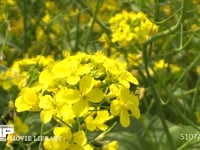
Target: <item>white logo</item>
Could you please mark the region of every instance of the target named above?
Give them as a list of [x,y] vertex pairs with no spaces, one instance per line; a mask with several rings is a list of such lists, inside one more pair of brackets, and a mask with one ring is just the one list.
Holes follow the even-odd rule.
[[14,132],[14,126],[12,125],[0,125],[0,141],[6,141],[6,138],[8,134],[13,134]]

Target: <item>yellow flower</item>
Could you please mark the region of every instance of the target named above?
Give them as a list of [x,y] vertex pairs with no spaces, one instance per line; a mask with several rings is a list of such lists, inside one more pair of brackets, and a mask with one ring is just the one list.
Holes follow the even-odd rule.
[[46,85],[50,85],[50,83],[52,83],[53,78],[52,77],[52,73],[51,75],[50,71],[46,70],[43,70],[40,74],[39,79],[39,83]]
[[80,91],[74,89],[70,89],[65,95],[65,99],[72,103],[73,103],[73,110],[76,116],[81,116],[85,115],[88,111],[89,106],[89,102],[94,103],[99,103],[103,100],[104,96],[104,94],[100,88],[94,88],[94,83],[95,83],[93,78],[89,76],[85,76],[83,77],[82,77],[79,83],[79,89]]
[[173,64],[169,64],[170,71],[173,73],[175,73],[181,71],[181,68],[178,66]]
[[6,147],[8,147],[12,149],[13,149],[12,145],[11,145],[13,141],[13,137],[18,135],[15,133],[12,134],[8,134],[6,140]]
[[27,88],[23,88],[19,97],[16,99],[15,104],[16,107],[18,112],[26,111],[30,110],[31,111],[36,111],[40,110],[38,104],[39,104],[39,100],[36,92],[34,89],[26,87]]
[[66,77],[67,84],[68,83],[72,85],[76,85],[79,82],[80,78],[80,76],[85,74],[89,72],[91,68],[89,65],[84,65],[84,66],[78,63],[80,62],[76,60],[67,59],[66,59],[62,60],[63,61],[57,63],[53,68],[53,73],[55,78],[64,78]]
[[58,139],[60,138],[60,140],[57,140],[58,141],[51,139],[53,140],[49,139],[45,140],[43,144],[45,149],[48,150],[80,150],[84,150],[84,146],[88,145],[87,144],[87,139],[85,134],[83,130],[82,132],[81,130],[72,134],[71,130],[69,128],[65,127],[55,127],[54,130],[55,140],[57,136]]
[[47,11],[45,15],[42,19],[42,21],[46,24],[47,24],[51,21],[51,17],[49,13]]
[[128,12],[124,10],[124,11],[121,12],[110,18],[109,22],[111,31],[112,33],[111,37],[112,37],[111,41],[115,43],[118,43],[119,45],[124,47],[129,46],[136,43],[141,44],[145,42],[151,35],[153,35],[158,32],[158,26],[151,22],[144,13],[140,12],[136,13],[132,12]]
[[71,143],[69,147],[69,150],[81,150],[85,147],[84,146],[87,142],[87,138],[84,131],[77,131],[79,132],[75,132],[73,135],[73,137]]
[[105,123],[113,117],[111,116],[110,116],[108,111],[106,110],[102,110],[97,111],[96,113],[94,113],[86,118],[85,120],[86,126],[89,131],[93,131],[97,129],[104,131],[109,127],[105,124]]
[[65,90],[62,90],[57,93],[56,93],[54,97],[53,97],[49,95],[45,95],[41,97],[40,96],[40,100],[39,107],[43,110],[40,113],[41,120],[45,123],[47,123],[51,120],[54,115],[59,118],[68,123],[68,121],[72,121],[75,116],[72,110],[72,107],[66,103],[62,96]]
[[138,119],[139,117],[140,119],[140,111],[138,107],[139,107],[139,100],[137,96],[130,94],[130,93],[129,89],[125,88],[123,88],[120,90],[120,94],[119,97],[111,102],[111,114],[115,116],[118,115],[120,116],[120,122],[123,127],[128,127],[130,124],[130,116],[133,116]]
[[197,123],[200,124],[200,112],[195,112],[196,120]]
[[55,104],[56,106],[56,104],[53,99],[50,95],[47,95],[40,97],[39,107],[42,109],[43,109],[40,113],[41,120],[45,123],[48,123],[51,119],[56,110]]
[[114,141],[110,142],[104,145],[103,146],[102,150],[118,150],[119,146],[117,141]]
[[72,138],[72,134],[70,129],[66,127],[55,127],[54,130],[54,138],[52,139],[45,139],[44,143],[43,144],[44,148],[47,150],[65,150],[69,147],[69,143]]
[[124,87],[129,88],[130,88],[130,83],[134,83],[132,84],[137,85],[139,84],[138,80],[129,72],[125,71],[123,72],[121,72],[121,73],[118,78],[119,78],[119,83],[121,83]]
[[14,132],[16,132],[12,134],[8,134],[7,139],[6,146],[11,147],[12,147],[11,144],[13,141],[13,137],[23,134],[25,134],[29,132],[29,128],[28,124],[24,123],[19,116],[14,116],[13,121],[9,120],[8,123],[8,125],[13,125],[14,127]]
[[168,62],[167,64],[163,59],[158,60],[157,62],[155,62],[154,66],[155,64],[155,70],[163,69],[167,67],[168,66]]
[[21,134],[25,134],[29,132],[29,126],[21,120],[21,118],[17,116],[14,116],[14,123],[13,121],[14,125],[14,129],[16,133]]

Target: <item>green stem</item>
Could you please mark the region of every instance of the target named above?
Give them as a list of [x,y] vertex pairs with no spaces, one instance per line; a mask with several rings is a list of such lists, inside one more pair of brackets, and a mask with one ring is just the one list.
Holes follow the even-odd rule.
[[158,115],[160,119],[163,126],[165,132],[169,141],[169,145],[171,149],[174,149],[174,143],[170,134],[167,124],[165,120],[165,118],[162,108],[161,104],[160,97],[153,83],[152,78],[151,76],[148,67],[149,69],[149,65],[148,58],[149,60],[150,56],[148,56],[148,45],[144,45],[143,54],[143,59],[145,67],[145,71],[147,75],[147,79],[148,83],[150,86],[152,90],[156,105],[158,111]]
[[169,106],[168,108],[169,108],[172,113],[173,111],[173,114],[178,114],[178,118],[182,119],[182,121],[183,121],[187,124],[188,124],[199,132],[200,132],[200,130],[199,126],[198,126],[193,122],[189,119],[187,119],[189,118],[182,113],[184,112],[181,112],[177,106],[178,105],[173,104],[173,106]]
[[159,18],[158,19],[159,14],[160,6],[159,8],[160,2],[160,0],[155,0],[154,13],[154,17],[156,22],[157,22]]
[[200,58],[200,53],[196,58],[186,69],[180,76],[176,82],[175,81],[173,88],[172,86],[172,91],[174,91],[180,82],[188,71],[198,62]]
[[100,4],[100,0],[97,0],[96,6],[94,12],[92,20],[91,27],[90,27],[88,32],[86,38],[84,45],[84,48],[83,48],[85,52],[87,49],[88,44],[93,28],[96,21],[97,16]]
[[166,30],[163,31],[153,36],[148,40],[145,42],[145,45],[147,45],[160,38],[168,35],[176,31],[180,25],[182,21],[183,15],[184,1],[186,0],[182,0],[181,8],[181,12],[179,17],[175,25]]
[[[108,36],[109,31],[110,32],[108,27],[106,27],[106,26],[102,21],[97,18],[96,17],[96,21],[100,26],[106,33]],[[77,2],[83,7],[90,16],[94,16],[92,11],[89,9],[88,8],[84,3],[82,0],[78,0]]]
[[199,92],[200,86],[200,77],[199,77],[197,82],[194,95],[193,95],[191,107],[191,112],[194,112],[196,104],[196,102],[198,98],[197,97]]
[[[40,136],[44,135],[43,134],[44,125],[42,121],[41,124]],[[42,148],[42,141],[40,141],[39,144],[38,150],[41,150]]]
[[[5,41],[3,42],[3,46],[1,50],[0,51],[0,56],[1,54],[0,58],[1,57],[0,59],[4,59],[5,55],[4,57],[4,51],[5,51],[8,40],[8,29],[6,30]],[[6,20],[7,20],[7,19],[6,18]]]
[[160,38],[168,35],[172,33],[177,30],[180,25],[182,21],[183,13],[184,4],[184,0],[182,0],[181,11],[180,15],[176,24],[170,28],[161,32],[156,35],[151,37],[149,40],[144,43],[143,55],[143,59],[145,67],[145,71],[147,75],[147,79],[148,83],[152,90],[158,112],[158,115],[160,119],[163,126],[165,132],[169,141],[170,150],[171,149],[175,149],[174,143],[171,136],[166,122],[165,119],[164,113],[162,107],[161,99],[155,86],[154,85],[152,78],[149,71],[149,61],[151,53],[151,49],[152,43],[156,40]]

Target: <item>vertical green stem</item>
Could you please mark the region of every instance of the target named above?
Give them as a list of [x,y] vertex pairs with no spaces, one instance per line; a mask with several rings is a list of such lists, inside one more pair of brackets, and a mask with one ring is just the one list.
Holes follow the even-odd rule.
[[199,76],[196,86],[195,90],[196,89],[192,99],[191,110],[193,113],[195,110],[195,108],[196,102],[198,98],[197,99],[200,88],[200,78]]
[[[40,134],[41,137],[43,135],[43,131],[44,125],[42,121],[41,125]],[[39,150],[43,149],[42,148],[42,141],[40,141],[38,149]]]
[[148,83],[152,90],[154,98],[155,98],[156,108],[157,106],[158,115],[160,119],[163,126],[165,132],[169,141],[169,145],[172,150],[174,149],[174,143],[170,134],[167,124],[165,120],[165,118],[162,108],[161,104],[160,97],[153,83],[152,78],[149,71],[149,61],[148,61],[150,57],[148,54],[149,54],[148,48],[149,44],[144,44],[143,55],[143,59],[145,67],[145,71],[147,75],[147,79]]
[[8,39],[8,30],[6,30],[5,41],[4,41],[2,49],[0,51],[0,61],[4,59],[5,55],[4,57],[4,51],[5,51]]
[[158,16],[159,18],[160,6],[160,0],[155,0],[154,13],[154,17],[155,21],[158,21],[159,20]]
[[88,44],[93,28],[96,21],[97,15],[99,8],[100,4],[100,0],[97,0],[96,6],[94,12],[92,20],[91,27],[90,27],[88,32],[86,38],[84,45],[84,51],[88,50],[87,49]]

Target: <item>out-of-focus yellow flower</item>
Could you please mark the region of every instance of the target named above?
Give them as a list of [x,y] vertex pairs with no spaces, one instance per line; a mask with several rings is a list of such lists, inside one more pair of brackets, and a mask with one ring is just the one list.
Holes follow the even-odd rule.
[[171,9],[170,5],[164,5],[160,7],[161,12],[162,11],[168,16],[172,13],[172,9]]
[[6,146],[12,149],[13,149],[12,145],[11,145],[13,141],[12,139],[14,138],[12,137],[18,135],[15,133],[12,134],[8,134],[6,140]]
[[199,125],[200,123],[200,112],[195,112],[196,117],[196,121]]
[[2,5],[3,4],[14,5],[16,4],[16,1],[14,0],[1,0]]
[[8,108],[10,109],[14,109],[15,106],[13,101],[10,100],[8,103]]
[[29,128],[28,124],[27,124],[21,120],[22,119],[18,116],[14,116],[13,119],[13,121],[9,120],[8,123],[8,125],[13,125],[14,127],[14,132],[16,133],[10,134],[8,135],[7,138],[6,146],[11,147],[12,147],[11,144],[13,141],[13,137],[17,136],[22,134],[23,135],[29,132]]
[[168,65],[168,63],[167,63],[162,59],[157,61],[154,63],[154,69],[157,70],[166,68]]
[[[123,88],[120,90],[120,94],[119,97],[111,102],[111,114],[115,116],[118,115],[120,116],[120,122],[123,127],[128,127],[130,124],[130,116],[133,116],[138,119],[139,117],[140,119],[140,111],[138,107],[139,107],[139,100],[137,96],[130,94],[130,92],[127,88]],[[129,112],[130,110],[130,114]]]
[[119,146],[117,141],[112,141],[104,145],[103,146],[102,150],[118,150]]
[[36,30],[36,40],[39,41],[44,41],[46,38],[46,36],[43,29],[41,27],[37,27]]
[[169,64],[170,71],[173,73],[175,73],[181,71],[181,68],[178,66],[173,64]]
[[191,27],[191,29],[195,31],[196,30],[200,27],[196,24],[192,24]]
[[29,132],[29,126],[21,120],[21,118],[17,116],[14,116],[14,121],[13,119],[14,127],[14,131],[19,134],[25,134]]
[[141,44],[150,38],[148,37],[150,37],[158,32],[158,26],[151,22],[144,13],[140,12],[136,13],[132,12],[128,12],[124,10],[120,13],[116,14],[113,18],[112,16],[109,21],[110,27],[112,34],[112,42],[117,43],[121,46],[125,47],[127,46],[131,46],[131,44],[137,43]]
[[47,9],[52,11],[53,9],[55,11],[57,9],[54,1],[47,1],[46,0],[45,5]]
[[200,77],[200,66],[199,64],[196,68],[196,72]]
[[17,37],[23,30],[23,18],[21,17],[17,20],[11,20],[10,27],[10,32],[15,34]]
[[42,19],[42,21],[46,24],[48,24],[50,22],[51,18],[50,14],[49,14],[47,11],[45,15]]
[[0,11],[0,21],[2,22],[6,20],[7,18],[6,13],[2,11]]

